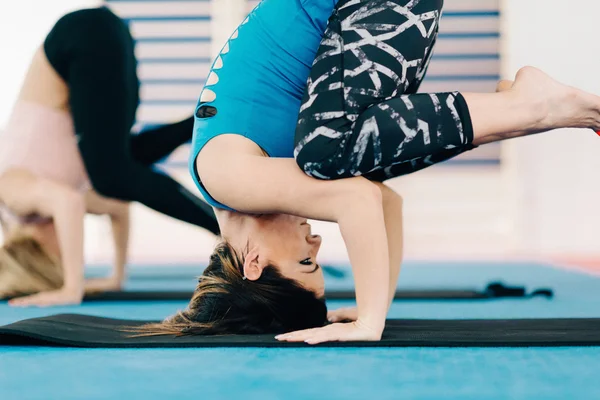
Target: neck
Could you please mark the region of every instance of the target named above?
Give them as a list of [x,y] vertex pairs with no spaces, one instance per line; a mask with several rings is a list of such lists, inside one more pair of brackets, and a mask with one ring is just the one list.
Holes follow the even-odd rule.
[[247,247],[251,229],[255,223],[257,216],[226,210],[216,210],[216,215],[221,231],[221,236],[236,249],[243,249]]

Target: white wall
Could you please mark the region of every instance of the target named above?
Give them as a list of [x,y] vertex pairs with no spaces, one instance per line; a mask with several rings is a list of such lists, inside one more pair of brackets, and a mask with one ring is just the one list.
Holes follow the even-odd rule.
[[[508,179],[517,228],[515,238],[515,246],[523,253],[550,255],[600,255],[598,240],[600,236],[600,180],[597,175],[600,170],[600,138],[590,131],[570,130],[561,130],[529,138],[508,142],[505,146],[505,151]],[[600,13],[600,2],[595,0],[504,0],[502,8],[504,17],[503,72],[504,77],[512,77],[520,66],[533,65],[541,68],[560,81],[599,94],[600,90],[598,40],[600,36],[597,17]]]
[[0,3],[0,48],[2,52],[2,60],[0,78],[0,133],[4,128],[24,78],[32,56],[56,21],[67,12],[80,8],[96,6],[102,2],[98,0],[23,0],[15,1],[5,0]]
[[[510,252],[513,225],[510,221],[502,172],[498,166],[478,166],[436,167],[411,176],[395,180],[390,184],[406,198],[406,255],[411,258],[479,257],[501,256]],[[156,214],[140,206],[136,206],[136,217],[133,235],[132,258],[139,262],[190,262],[206,260],[211,250],[212,239],[201,231]],[[212,0],[212,56],[216,55],[236,27],[257,2],[251,1],[244,7],[245,0]],[[456,53],[464,54],[493,53],[497,51],[497,38],[460,38],[444,36],[440,41],[439,53],[447,56]],[[343,260],[347,258],[341,235],[334,224],[314,223],[315,231],[323,235],[325,244],[321,251],[321,260]],[[485,61],[492,66],[483,72],[477,70],[478,58],[468,61],[458,59],[438,60],[433,63],[438,75],[456,74],[459,69],[463,75],[492,74],[497,73],[495,60]],[[425,81],[424,90],[444,91],[449,90],[491,90],[496,82],[479,79],[452,81]],[[443,26],[444,33],[487,32],[497,30],[497,18],[466,18],[469,26],[465,29],[457,18],[450,18]],[[497,11],[497,0],[447,0],[447,10],[452,11]],[[107,226],[99,225],[96,244],[87,250],[92,260],[103,260],[110,248],[107,238]],[[470,154],[472,158],[494,158],[496,148],[489,147]],[[170,170],[183,182],[193,186],[186,170],[174,168]],[[189,66],[191,72],[201,77],[205,71],[198,66]],[[187,153],[180,151],[181,157],[175,156],[170,159],[181,162],[187,160]],[[120,2],[112,5],[117,12],[123,12]],[[136,10],[144,9],[144,3],[137,3]],[[195,29],[200,32],[200,21]]]
[[[497,166],[453,166],[432,168],[411,176],[394,180],[391,185],[406,198],[406,253],[409,258],[484,257],[504,255],[511,252],[514,224],[511,216],[503,171]],[[24,32],[19,41],[6,43],[14,48],[9,70],[1,77],[4,90],[0,94],[0,128],[16,94],[30,56],[54,21],[69,9],[93,5],[94,1],[75,0],[59,1],[27,0],[19,3],[15,0],[13,4],[0,6],[0,30],[0,40],[11,37],[12,32]],[[214,238],[199,229],[164,216],[136,204],[133,209],[131,260],[135,263],[205,262],[212,249]],[[247,12],[256,2],[241,0],[214,0],[210,3],[212,44],[209,51],[214,56]],[[86,252],[88,263],[109,262],[112,253],[109,226],[104,218],[88,217],[86,228]],[[174,2],[170,3],[149,2],[146,8],[142,2],[118,2],[111,4],[116,13],[126,16],[135,15],[144,10],[151,14],[161,10],[167,14],[198,13],[204,9],[204,4]],[[452,53],[495,52],[497,39],[492,37],[480,39],[443,38],[438,49],[441,54]],[[322,249],[322,260],[346,260],[346,253],[336,225],[324,223],[315,223],[315,231],[323,234],[325,244]],[[448,9],[456,11],[496,9],[496,0],[447,0]],[[137,51],[157,58],[156,52],[167,51],[173,56],[183,51],[181,45],[160,45],[144,43]],[[198,89],[185,87],[192,90],[190,106],[165,107],[165,115],[172,119],[190,112]],[[169,172],[197,193],[185,168],[171,168]],[[495,149],[490,147],[475,154],[472,158],[495,156]],[[204,55],[208,49],[197,47],[189,55],[186,50],[182,54],[190,56]],[[441,83],[434,81],[423,84],[429,90],[449,90],[437,87]],[[193,33],[205,32],[204,22],[193,23]],[[492,25],[478,25],[476,30],[494,30],[496,26],[492,18]],[[188,158],[183,148],[172,159],[181,161]],[[448,32],[463,31],[450,20],[447,26]],[[461,87],[465,82],[457,81],[453,89],[469,90],[473,85]],[[188,36],[187,32],[175,30],[168,36]],[[170,89],[152,95],[169,98]],[[200,76],[208,68],[208,64],[196,67]],[[465,74],[470,75],[476,72],[468,69],[469,64],[463,68]],[[163,22],[151,22],[144,25],[159,25]],[[155,106],[151,115],[157,115],[158,111]],[[188,98],[187,90],[183,95],[172,95]]]
[[[564,130],[504,143],[502,169],[458,167],[434,169],[391,182],[406,198],[407,256],[412,257],[456,257],[504,255],[515,252],[538,255],[573,254],[600,256],[600,214],[597,210],[600,200],[600,138],[590,132]],[[600,94],[600,52],[596,51],[597,43],[597,17],[600,13],[600,2],[593,0],[572,0],[567,4],[558,0],[502,0],[502,75],[510,78],[523,64],[539,66],[562,81]],[[4,55],[0,77],[0,130],[5,123],[33,52],[56,20],[68,10],[97,5],[99,0],[8,0],[0,3],[0,46]],[[132,259],[141,262],[193,261],[205,259],[211,249],[212,238],[198,229],[157,214],[141,206],[134,208],[134,226],[132,242]],[[213,19],[211,23],[213,34],[212,54],[216,54],[233,29],[245,16],[244,0],[215,0],[211,3]],[[90,262],[106,261],[111,254],[107,222],[90,216],[86,234],[86,249]],[[317,224],[317,228],[325,234],[327,244],[323,248],[323,258],[335,259],[345,257],[341,240],[332,224]],[[186,170],[171,171],[186,185],[193,186]]]
[[213,43],[212,52],[214,57],[219,54],[224,44],[236,28],[248,14],[246,4],[246,0],[212,0],[212,17]]
[[[597,240],[600,236],[600,187],[597,175],[600,170],[600,138],[591,132],[564,130],[504,143],[502,168],[457,166],[436,168],[390,182],[406,199],[406,253],[409,258],[479,257],[502,256],[516,253],[530,255],[581,255],[600,256]],[[523,65],[537,65],[562,81],[600,94],[598,72],[600,53],[596,50],[596,16],[600,14],[600,2],[593,0],[571,0],[567,6],[560,0],[502,0],[502,75],[509,78]],[[97,0],[23,0],[1,2],[0,7],[0,46],[9,57],[4,59],[0,79],[0,130],[5,121],[32,54],[56,19],[69,10],[99,4]],[[132,238],[132,261],[137,262],[204,262],[212,248],[213,238],[199,229],[158,214],[137,204],[134,208],[134,226]],[[216,54],[235,27],[245,16],[244,0],[212,0],[212,55]],[[100,218],[90,217],[86,232],[86,249],[89,262],[108,261],[111,253],[108,224]],[[344,247],[336,226],[317,222],[316,230],[324,234],[323,260],[345,259]],[[169,171],[187,186],[194,187],[185,169],[176,168]],[[454,7],[458,0],[447,2]]]
[[74,9],[91,6],[102,2],[98,0],[20,0],[16,1],[4,0],[0,4],[0,49],[2,49],[2,67],[0,77],[0,130],[5,125],[14,101],[17,95],[31,58],[33,54],[57,19],[65,13]]

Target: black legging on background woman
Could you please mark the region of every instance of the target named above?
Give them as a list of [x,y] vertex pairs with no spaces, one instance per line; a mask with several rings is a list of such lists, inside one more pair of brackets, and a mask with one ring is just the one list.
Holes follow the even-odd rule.
[[95,190],[105,196],[127,201],[137,201],[161,213],[204,228],[216,234],[220,232],[212,209],[171,177],[151,169],[151,165],[191,139],[193,123],[192,117],[177,124],[148,131],[138,135],[130,135],[140,100],[139,95],[140,84],[137,74],[137,63],[134,51],[134,41],[126,24],[106,7],[76,11],[65,16],[58,21],[44,42],[44,50],[50,63],[67,84],[69,89],[69,103],[80,150],[88,175]]

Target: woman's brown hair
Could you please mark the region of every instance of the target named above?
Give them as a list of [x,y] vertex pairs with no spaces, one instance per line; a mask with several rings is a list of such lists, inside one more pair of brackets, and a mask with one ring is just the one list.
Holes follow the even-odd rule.
[[157,335],[198,335],[278,333],[322,326],[326,323],[327,308],[324,301],[295,281],[282,276],[274,266],[265,267],[260,278],[255,281],[243,280],[243,260],[228,243],[224,242],[217,246],[203,275],[199,278],[199,282],[187,309],[178,313],[162,322],[144,325],[138,328],[127,329],[144,336]]

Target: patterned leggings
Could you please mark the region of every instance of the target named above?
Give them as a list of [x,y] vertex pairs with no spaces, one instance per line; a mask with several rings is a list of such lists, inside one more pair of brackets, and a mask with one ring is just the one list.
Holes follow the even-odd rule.
[[336,179],[362,175],[372,180],[381,181],[413,172],[448,159],[473,148],[473,129],[465,99],[458,93],[416,94],[428,67],[437,35],[443,0],[340,0],[330,19],[311,71],[300,112],[295,138],[295,157],[298,164],[308,175],[322,179]]

